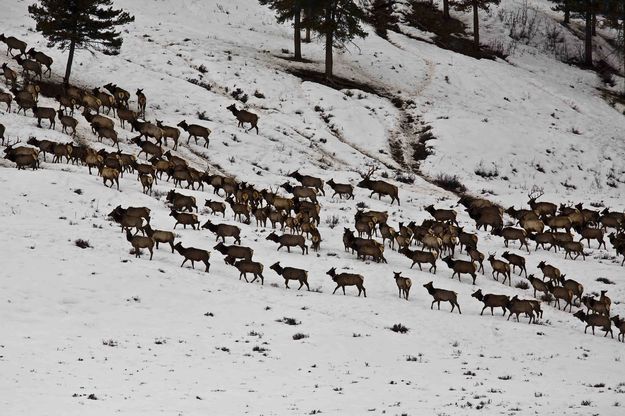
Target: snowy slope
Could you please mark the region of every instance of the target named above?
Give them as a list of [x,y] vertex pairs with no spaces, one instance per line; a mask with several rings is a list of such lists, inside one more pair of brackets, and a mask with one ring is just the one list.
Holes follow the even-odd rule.
[[[318,255],[280,252],[265,238],[269,230],[241,223],[243,244],[255,250],[254,257],[265,265],[265,285],[244,284],[213,250],[210,273],[179,267],[182,258],[161,247],[152,260],[130,256],[128,242],[106,215],[118,204],[151,207],[153,228],[171,229],[174,223],[162,197],[172,184],[160,181],[154,198],[143,194],[133,174],[121,180],[121,192],[106,188],[83,167],[42,162],[43,170],[19,172],[3,161],[0,170],[2,279],[0,362],[0,413],[5,414],[135,414],[336,414],[580,414],[618,414],[625,383],[621,372],[622,343],[583,333],[583,325],[570,315],[547,306],[540,326],[480,315],[481,304],[470,297],[474,289],[465,277],[459,283],[440,261],[436,275],[409,269],[409,260],[387,248],[388,265],[364,264],[342,249],[342,226],[352,226],[357,201],[377,210],[389,210],[391,224],[429,218],[422,206],[454,207],[458,198],[417,177],[412,185],[400,184],[401,207],[369,198],[368,193],[357,188],[355,202],[322,197],[322,249]],[[280,50],[291,48],[289,27],[275,25],[272,14],[252,1],[123,1],[115,2],[136,15],[119,57],[79,52],[73,79],[89,87],[113,81],[128,89],[144,88],[148,101],[147,117],[173,124],[185,118],[212,128],[210,148],[183,143],[178,152],[199,168],[231,174],[260,188],[277,186],[296,168],[314,175],[355,183],[368,164],[378,165],[392,180],[396,174],[388,140],[399,135],[407,142],[414,139],[398,131],[403,111],[433,125],[435,154],[422,165],[426,174],[453,173],[475,193],[486,187],[504,204],[524,203],[527,190],[534,184],[543,186],[552,200],[601,201],[615,208],[624,206],[619,189],[603,185],[611,169],[621,170],[623,144],[617,139],[622,117],[596,96],[593,75],[540,56],[521,56],[512,63],[477,61],[392,33],[392,44],[373,35],[337,60],[337,73],[414,100],[415,106],[400,111],[387,100],[358,90],[347,94],[289,75]],[[599,250],[593,243],[588,261],[562,260],[562,255],[538,251],[527,258],[530,273],[541,259],[554,264],[593,293],[606,288],[616,303],[625,296],[621,270],[612,250]],[[30,29],[25,2],[11,2],[0,17],[4,31],[43,47],[46,43]],[[239,87],[249,95],[248,107],[260,115],[260,135],[243,133],[225,107],[233,102],[228,92]],[[334,285],[325,273],[331,266],[364,274],[367,299],[333,294]],[[10,138],[36,136],[60,141],[69,140],[58,131],[39,130],[33,117],[0,113]],[[288,290],[268,266],[276,261],[309,270],[312,292]],[[431,299],[422,286],[433,279],[435,286],[457,291],[463,315],[428,310]],[[210,249],[216,243],[209,231],[176,230],[182,244]],[[477,280],[483,291],[528,297],[532,294],[494,281],[488,272]],[[402,271],[414,281],[409,302],[399,300],[391,271]],[[480,250],[500,253],[505,249],[500,239],[480,232]],[[472,172],[480,162],[488,166],[495,162],[500,177],[488,182]],[[310,44],[303,51],[320,68],[323,51],[319,44]],[[110,146],[94,142],[81,117],[80,135],[97,148]],[[396,334],[388,329],[398,322],[410,328],[408,334]],[[202,200],[215,197],[208,191],[183,191]],[[73,244],[80,237],[93,246],[83,251]],[[211,84],[210,91],[189,82],[190,78]],[[578,188],[566,192],[559,183],[567,180]],[[137,154],[137,147],[123,142],[122,150]],[[278,321],[286,316],[301,323],[293,326]],[[461,213],[460,222],[472,230],[472,221]],[[598,276],[617,282],[614,286],[599,283]],[[58,64],[64,61],[59,51],[50,51]],[[201,211],[201,220],[221,220]],[[542,176],[534,169],[537,162],[547,170]],[[614,313],[625,314],[621,304],[613,305]],[[568,128],[577,127],[582,135],[572,135]],[[134,134],[119,130],[124,141]],[[296,332],[309,337],[293,341]],[[224,221],[234,224],[229,211]]]

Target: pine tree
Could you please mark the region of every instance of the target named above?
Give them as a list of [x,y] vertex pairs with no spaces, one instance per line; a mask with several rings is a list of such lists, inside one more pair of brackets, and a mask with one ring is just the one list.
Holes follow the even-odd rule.
[[395,0],[373,0],[369,12],[369,20],[375,29],[377,35],[385,39],[387,38],[387,30],[393,27],[397,24],[398,20],[397,16],[393,14],[395,2]]
[[328,80],[333,76],[333,47],[341,49],[345,48],[346,43],[352,40],[356,37],[365,38],[367,34],[362,27],[361,24],[365,17],[365,13],[355,0],[318,0],[314,2],[313,16],[308,23],[313,30],[325,36],[325,75]]
[[301,36],[302,24],[301,20],[302,10],[309,8],[309,4],[313,0],[259,0],[260,4],[269,6],[269,8],[275,11],[277,20],[280,24],[293,19],[294,35],[294,59],[298,60],[302,60],[301,49]]
[[500,0],[457,0],[452,3],[456,9],[462,11],[473,10],[473,23],[474,45],[475,50],[480,51],[479,26],[479,16],[478,14],[479,8],[487,12],[491,4],[495,4],[496,5],[500,3]]
[[64,82],[68,85],[75,49],[101,50],[108,53],[118,53],[122,43],[121,33],[115,30],[116,26],[123,25],[134,21],[134,17],[122,10],[112,9],[112,0],[40,0],[38,4],[33,4],[28,7],[29,14],[36,22],[36,30],[41,32],[48,40],[48,47],[57,46],[62,49],[70,48],[64,78]]

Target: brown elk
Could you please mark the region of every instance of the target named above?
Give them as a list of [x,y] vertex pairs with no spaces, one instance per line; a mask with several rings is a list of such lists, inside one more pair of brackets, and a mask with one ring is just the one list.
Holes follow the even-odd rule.
[[214,201],[207,199],[205,201],[205,206],[210,208],[212,214],[221,213],[222,213],[224,218],[225,218],[225,216],[226,204],[222,202]]
[[298,198],[308,198],[311,202],[317,203],[316,190],[313,188],[301,186],[293,186],[286,182],[280,186],[295,197]]
[[76,135],[76,129],[78,122],[76,119],[70,116],[65,115],[63,111],[63,110],[58,109],[57,114],[62,126],[62,132],[69,134],[67,130],[70,127],[72,131],[71,135],[74,136]]
[[508,248],[508,241],[513,241],[517,240],[521,243],[519,249],[525,246],[529,253],[530,252],[528,244],[526,239],[527,235],[526,231],[521,228],[507,227],[492,230],[492,234],[503,237],[505,247]]
[[11,111],[11,106],[13,98],[13,97],[10,93],[0,92],[0,103],[4,103],[7,105],[7,109],[6,111],[10,113]]
[[483,294],[480,288],[471,295],[471,296],[482,302],[484,305],[481,311],[480,315],[483,315],[484,310],[490,307],[491,311],[491,315],[494,316],[494,308],[501,307],[503,311],[503,316],[505,316],[507,312],[507,306],[510,300],[509,296],[504,295],[488,294]]
[[308,175],[303,175],[297,170],[290,173],[288,176],[300,182],[302,186],[310,187],[315,189],[321,193],[325,196],[324,181],[320,178]]
[[28,50],[27,55],[42,65],[46,67],[46,69],[43,73],[44,75],[47,71],[49,74],[49,78],[51,75],[51,66],[53,63],[53,59],[41,51],[37,51],[32,47]]
[[41,81],[42,77],[42,67],[40,63],[34,60],[28,59],[24,59],[19,55],[14,58],[21,67],[22,65],[22,72],[23,76],[29,78],[32,71],[33,76],[38,76]]
[[327,183],[335,193],[332,196],[338,195],[342,200],[344,194],[346,197],[346,199],[354,199],[353,188],[354,187],[350,184],[335,183],[333,179],[330,179]]
[[211,134],[211,130],[205,127],[195,124],[188,125],[185,119],[176,125],[184,130],[189,133],[189,137],[186,144],[189,144],[190,139],[194,138],[196,145],[200,137],[205,140],[204,148],[209,146],[209,135]]
[[146,160],[151,157],[160,158],[163,154],[162,147],[147,140],[141,140],[141,136],[138,136],[131,139],[131,141],[141,148],[141,151],[137,155],[138,158],[141,153],[145,153]]
[[136,93],[138,102],[139,110],[139,116],[143,118],[145,118],[145,114],[147,101],[145,94],[143,93],[143,89],[137,89]]
[[254,250],[248,247],[233,245],[228,246],[221,242],[217,243],[213,248],[225,256],[229,256],[230,258],[239,259],[252,260]]
[[543,275],[543,282],[547,277],[551,281],[555,281],[557,285],[560,279],[561,275],[561,274],[560,270],[556,267],[545,263],[545,261],[541,261],[538,265],[537,267],[542,271]]
[[508,303],[506,307],[509,312],[508,321],[513,314],[517,315],[516,316],[517,322],[519,322],[519,315],[524,312],[530,318],[528,324],[531,324],[535,319],[534,313],[535,309],[534,305],[531,301],[518,299],[518,296],[515,295]]
[[171,138],[174,144],[172,149],[175,150],[178,148],[178,142],[180,134],[180,130],[178,128],[162,124],[162,121],[156,119],[157,127],[162,130],[162,136],[165,140],[165,144],[167,147],[167,138]]
[[[489,254],[488,261],[490,262],[492,269],[492,274],[493,278],[498,281],[498,276],[503,273],[504,279],[502,283],[504,284],[507,279],[509,282],[509,287],[511,284],[511,271],[510,264],[501,260],[495,259],[494,254]],[[495,273],[497,273],[497,277],[495,277]]]
[[617,338],[618,341],[625,342],[625,320],[619,317],[621,316],[617,315],[613,317],[612,316],[611,320],[617,328],[619,331]]
[[457,307],[460,315],[461,314],[461,310],[459,305],[457,301],[457,293],[452,291],[433,287],[433,282],[428,283],[423,285],[429,293],[434,299],[431,304],[431,309],[433,309],[433,304],[437,302],[438,310],[440,310],[440,302],[450,302],[452,307],[451,312],[453,312],[455,307]]
[[210,265],[209,260],[210,256],[210,252],[206,250],[190,247],[184,248],[180,242],[179,242],[174,245],[174,249],[181,255],[185,258],[184,259],[180,267],[183,267],[186,261],[191,261],[192,268],[194,269],[194,262],[203,262],[206,267],[205,272],[209,273]]
[[530,274],[527,278],[532,286],[534,290],[534,294],[533,295],[536,299],[536,293],[537,291],[542,292],[546,295],[548,295],[549,291],[548,287],[544,281],[537,278],[532,274]]
[[476,275],[476,271],[477,267],[473,261],[457,260],[453,260],[450,255],[441,259],[449,268],[453,270],[452,279],[457,273],[460,282],[461,274],[468,274],[472,276],[473,283],[475,286]]
[[569,306],[569,312],[572,312],[572,309],[574,294],[572,290],[566,287],[556,286],[549,281],[546,284],[549,291],[555,298],[555,304],[559,310],[560,308],[560,301],[561,299],[566,302],[562,310],[566,310],[566,306]]
[[592,239],[597,240],[598,244],[598,248],[600,249],[602,244],[607,251],[606,244],[604,240],[604,234],[601,229],[595,228],[585,227],[580,232],[581,237],[579,241],[586,239],[589,247],[590,247],[590,240]]
[[563,287],[571,290],[576,300],[579,300],[580,304],[581,304],[584,289],[583,285],[576,281],[571,279],[565,279],[565,275],[561,275],[559,282]]
[[593,335],[595,335],[595,327],[601,327],[605,333],[604,337],[606,337],[609,332],[613,339],[613,333],[611,327],[611,321],[609,317],[604,315],[596,314],[586,314],[583,310],[579,310],[572,315],[574,316],[586,324],[584,333],[588,332],[587,331],[588,327],[591,327]]
[[130,98],[130,93],[122,88],[117,86],[116,84],[108,83],[102,87],[107,90],[114,96],[117,103],[124,108],[128,108],[128,102]]
[[168,243],[170,246],[173,254],[174,250],[175,235],[172,231],[154,230],[151,228],[150,224],[146,224],[143,228],[148,237],[152,238],[154,240],[157,250],[160,243]]
[[[565,259],[569,256],[572,260],[576,260],[581,254],[584,261],[585,259],[584,247],[581,242],[573,241],[571,242],[567,242],[562,245],[565,251]],[[577,254],[573,259],[572,253]]]
[[398,187],[387,182],[380,180],[372,180],[370,179],[372,175],[377,169],[371,167],[368,172],[364,174],[361,173],[362,180],[357,184],[358,187],[367,189],[371,191],[370,198],[375,194],[379,194],[379,200],[384,195],[391,197],[391,206],[396,200],[399,206],[400,204],[400,200],[398,194]]
[[272,241],[278,243],[279,245],[277,250],[285,246],[290,254],[290,247],[299,246],[302,250],[302,254],[308,254],[308,247],[305,243],[305,239],[302,235],[284,234],[279,236],[273,232],[266,237],[266,240]]
[[290,288],[288,284],[289,280],[294,280],[300,282],[299,291],[305,284],[309,292],[310,288],[308,282],[308,273],[306,270],[290,267],[282,267],[279,261],[270,266],[270,269],[274,270],[277,274],[283,277],[285,281],[285,285],[287,289]]
[[7,57],[10,53],[12,57],[13,55],[12,50],[15,49],[19,50],[21,54],[26,54],[26,49],[27,45],[26,42],[20,40],[12,36],[6,37],[3,32],[0,36],[0,41],[5,43],[7,46]]
[[7,63],[3,63],[1,67],[3,71],[4,78],[8,86],[9,82],[12,86],[12,88],[15,88],[17,84],[17,74],[15,71],[8,67]]
[[485,273],[483,263],[485,259],[485,255],[478,250],[473,248],[469,248],[468,250],[468,254],[471,259],[471,261],[476,263],[479,264],[478,273],[481,269],[483,276]]
[[178,193],[171,189],[166,196],[166,201],[171,203],[174,209],[174,210],[181,211],[185,209],[191,213],[195,209],[196,213],[198,210],[195,197],[182,194]]
[[525,258],[519,255],[505,251],[501,256],[506,259],[512,266],[512,271],[513,273],[518,266],[520,270],[519,276],[525,273],[526,278],[527,276],[526,263]]
[[346,273],[344,272],[336,275],[336,268],[331,268],[326,274],[330,276],[337,285],[333,292],[333,295],[341,287],[345,296],[345,286],[356,286],[358,290],[358,297],[362,292],[366,298],[366,290],[363,284],[364,280],[363,276],[358,274]]
[[172,209],[169,216],[173,217],[177,220],[173,228],[175,229],[178,224],[182,224],[186,230],[186,225],[191,225],[195,231],[197,225],[199,230],[200,221],[198,219],[197,215],[192,213],[188,213],[178,212]]
[[142,248],[147,248],[150,253],[150,260],[152,260],[153,254],[153,248],[155,243],[153,239],[149,236],[140,236],[132,235],[130,231],[127,228],[126,233],[126,238],[128,242],[130,242],[133,248],[136,258],[140,257]]
[[239,221],[243,222],[243,215],[246,218],[245,223],[250,224],[250,210],[249,205],[235,202],[231,195],[225,199],[226,204],[227,202],[234,213],[234,217],[235,221],[239,216]]
[[537,199],[544,195],[543,191],[539,189],[533,189],[528,195],[529,200],[528,203],[531,209],[537,213],[540,217],[553,216],[555,215],[558,208],[556,204],[549,202],[536,202]]
[[[98,88],[94,88],[92,91],[93,96],[95,96],[101,103],[101,107],[107,109],[107,114],[110,114],[111,110],[113,111],[113,116],[115,116],[116,101],[114,96],[102,91]],[[123,122],[122,125],[123,128]]]
[[202,225],[202,229],[208,229],[212,232],[216,234],[216,242],[220,237],[225,244],[225,237],[233,237],[236,244],[241,244],[240,233],[240,228],[234,225],[224,224],[214,224],[208,219],[205,224]]
[[264,277],[262,274],[264,267],[261,263],[249,260],[238,260],[233,265],[239,270],[240,274],[239,281],[243,277],[247,283],[247,273],[252,273],[255,277],[248,283],[254,283],[259,277],[262,285],[264,285]]
[[251,127],[245,131],[249,131],[255,128],[258,135],[259,131],[257,126],[259,118],[257,114],[252,113],[245,110],[238,110],[235,104],[231,104],[230,106],[226,107],[237,119],[239,123],[237,127],[243,127],[243,123],[250,123]]
[[568,233],[572,227],[571,219],[567,216],[554,216],[546,218],[545,223],[552,231],[556,231],[560,229],[564,229]]
[[[544,233],[530,234],[529,237],[530,239],[536,242],[535,252],[539,248],[539,244],[543,249],[547,249],[549,252],[553,247],[556,252],[558,247],[555,245],[555,240],[553,232],[542,232]],[[549,244],[549,247],[545,248],[545,244]]]

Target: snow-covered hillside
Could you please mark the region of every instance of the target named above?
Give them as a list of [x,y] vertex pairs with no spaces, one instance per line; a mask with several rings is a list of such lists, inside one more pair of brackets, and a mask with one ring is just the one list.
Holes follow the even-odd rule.
[[[210,273],[179,267],[183,258],[161,246],[151,261],[130,255],[128,241],[107,215],[116,205],[150,207],[153,227],[170,230],[174,224],[163,196],[174,185],[160,180],[153,196],[144,195],[134,175],[124,175],[119,190],[102,187],[102,180],[82,166],[44,163],[39,171],[18,171],[4,159],[0,168],[0,215],[2,267],[0,274],[0,393],[0,414],[197,414],[301,415],[422,414],[619,414],[625,388],[622,372],[623,343],[583,333],[584,325],[573,316],[545,304],[540,326],[480,314],[482,304],[469,296],[476,289],[466,277],[457,280],[440,260],[436,275],[409,269],[410,260],[387,248],[388,264],[364,263],[343,250],[342,227],[352,227],[357,202],[375,210],[388,210],[391,224],[428,219],[424,205],[458,209],[460,223],[473,232],[475,223],[456,206],[457,197],[398,167],[389,141],[400,142],[407,158],[415,138],[406,127],[408,116],[415,118],[415,130],[431,125],[433,153],[421,166],[430,179],[441,173],[455,175],[475,194],[488,190],[489,197],[505,205],[524,205],[532,185],[544,187],[548,200],[598,202],[622,211],[623,116],[607,105],[596,92],[596,75],[559,63],[542,53],[513,55],[508,62],[472,59],[392,32],[389,42],[371,35],[337,60],[336,72],[385,93],[387,98],[356,90],[339,91],[292,76],[288,69],[309,67],[288,61],[281,49],[292,49],[290,27],[277,25],[271,13],[252,0],[212,1],[124,0],[114,2],[136,16],[136,22],[128,26],[120,56],[78,52],[73,77],[76,84],[93,87],[113,81],[132,92],[142,87],[148,98],[147,118],[175,124],[184,119],[212,128],[209,148],[186,143],[186,132],[178,153],[200,169],[229,174],[260,188],[278,187],[292,170],[355,184],[370,165],[400,186],[401,206],[369,198],[369,192],[356,187],[354,202],[321,196],[321,251],[304,256],[295,250],[288,254],[265,239],[271,229],[233,222],[229,209],[224,220],[200,209],[200,219],[236,224],[242,228],[242,245],[254,248],[254,259],[264,264],[265,285],[245,284],[214,249],[214,235],[205,230],[175,229],[182,244],[212,250]],[[619,301],[625,297],[621,266],[612,249],[597,249],[594,241],[586,261],[563,260],[563,254],[541,250],[528,255],[528,271],[540,275],[535,266],[543,259],[582,283],[588,293],[609,289],[614,314],[625,314]],[[1,29],[45,50],[45,41],[33,29],[23,0],[3,5]],[[0,111],[0,119],[10,140],[32,136],[58,141],[70,140],[64,133],[37,128],[34,118]],[[234,101],[230,93],[238,88],[248,95],[247,107],[260,115],[260,134],[244,133],[226,107]],[[326,272],[332,267],[364,275],[367,298],[332,293],[335,286]],[[463,315],[429,309],[431,298],[422,286],[428,282],[457,292]],[[308,270],[312,292],[284,288],[284,281],[268,267],[275,262]],[[485,292],[531,297],[531,291],[505,286],[492,279],[489,265],[476,283]],[[398,298],[392,271],[401,271],[413,281],[409,302]],[[505,250],[501,238],[480,231],[480,251],[500,254]],[[320,42],[303,46],[312,68],[322,68],[323,50]],[[96,149],[113,147],[96,142],[80,114],[79,136]],[[139,149],[127,141],[136,134],[119,128],[122,151],[137,154]],[[183,190],[202,204],[205,198],[221,199],[206,191]],[[65,56],[57,50],[47,50],[55,58],[55,78],[60,74]],[[474,174],[477,167],[497,170],[498,177],[488,180]],[[399,109],[387,99],[391,95],[415,102]],[[415,176],[412,185],[393,181],[398,174]],[[389,328],[400,322],[410,329],[406,334],[393,333]],[[15,67],[0,44],[0,61]],[[92,248],[77,248],[76,239],[88,240]],[[602,276],[615,284],[597,281]]]

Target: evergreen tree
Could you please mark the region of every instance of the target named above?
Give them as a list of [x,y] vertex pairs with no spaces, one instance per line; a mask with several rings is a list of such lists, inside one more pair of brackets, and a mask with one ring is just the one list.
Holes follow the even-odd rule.
[[302,11],[309,9],[309,4],[314,0],[259,0],[260,4],[269,6],[269,8],[275,11],[277,20],[280,24],[293,19],[294,35],[294,57],[297,61],[302,59],[301,50],[301,31],[303,27],[301,19]]
[[369,12],[369,20],[375,29],[377,35],[385,39],[387,38],[387,30],[393,27],[397,24],[398,20],[397,16],[393,14],[395,0],[373,0]]
[[356,37],[365,38],[367,34],[362,27],[361,24],[365,17],[365,13],[358,3],[354,0],[318,0],[314,2],[313,16],[308,23],[312,29],[325,37],[325,75],[329,80],[333,74],[333,47],[341,49],[345,48],[346,43],[352,40]]
[[134,21],[134,17],[122,10],[112,9],[112,0],[40,0],[38,4],[33,4],[28,7],[28,11],[36,23],[36,30],[42,33],[48,40],[48,47],[57,46],[62,49],[69,48],[69,52],[64,79],[65,84],[69,83],[75,48],[101,50],[108,53],[118,53],[122,43],[121,33],[115,30],[116,26],[123,25]]
[[452,3],[456,9],[462,11],[467,11],[472,8],[473,14],[473,23],[474,45],[475,50],[478,51],[480,50],[479,28],[479,16],[478,14],[479,8],[487,12],[491,4],[495,4],[496,5],[500,3],[500,0],[456,0]]

